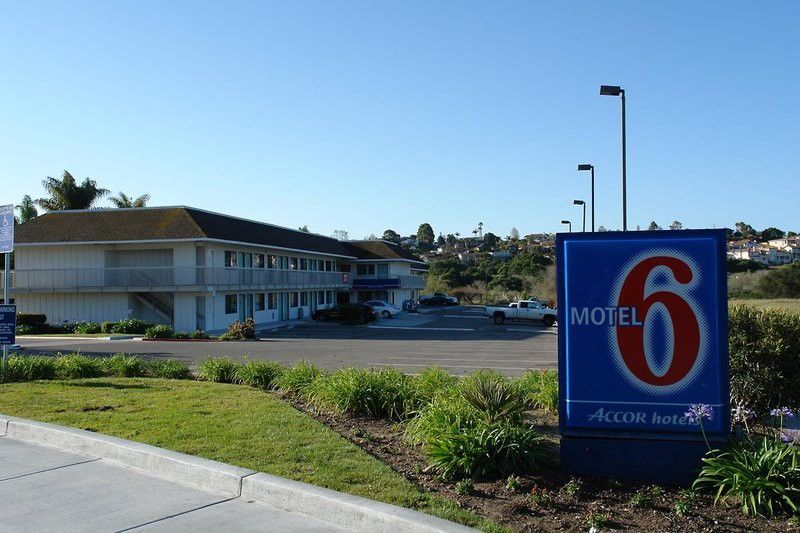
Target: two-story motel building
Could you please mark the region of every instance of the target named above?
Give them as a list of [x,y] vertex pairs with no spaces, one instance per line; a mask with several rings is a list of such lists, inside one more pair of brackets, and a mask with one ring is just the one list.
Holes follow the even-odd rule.
[[127,209],[97,209],[46,213],[16,228],[12,295],[20,313],[45,313],[49,322],[114,321],[129,317],[171,325],[177,331],[207,330],[221,331],[234,321],[252,317],[259,326],[309,317],[315,309],[331,307],[334,303],[380,299],[400,306],[404,300],[416,298],[426,283],[421,275],[426,267],[419,258],[393,243],[382,241],[339,241],[329,237],[182,206]]

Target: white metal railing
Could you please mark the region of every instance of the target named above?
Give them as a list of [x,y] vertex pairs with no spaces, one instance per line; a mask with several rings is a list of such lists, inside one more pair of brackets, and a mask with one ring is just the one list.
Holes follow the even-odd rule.
[[219,267],[143,267],[136,268],[38,269],[14,270],[11,277],[12,288],[22,290],[33,290],[95,288],[132,288],[186,286],[202,286],[218,288],[245,285],[284,288],[323,286],[348,286],[341,272],[299,271],[260,269],[239,269]]

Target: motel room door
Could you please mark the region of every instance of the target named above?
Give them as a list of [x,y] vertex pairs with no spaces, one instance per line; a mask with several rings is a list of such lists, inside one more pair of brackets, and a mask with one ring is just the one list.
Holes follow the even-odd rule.
[[285,321],[289,319],[289,293],[283,292],[278,294],[279,303],[278,301],[279,309],[279,317],[281,321]]

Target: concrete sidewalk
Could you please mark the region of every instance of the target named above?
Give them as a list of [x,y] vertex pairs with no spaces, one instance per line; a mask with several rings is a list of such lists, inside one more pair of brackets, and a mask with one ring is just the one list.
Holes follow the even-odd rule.
[[283,531],[290,532],[345,531],[313,518],[277,509],[263,503],[225,495],[161,479],[140,470],[124,466],[109,460],[93,456],[67,453],[2,436],[0,440],[0,531],[119,531],[137,530],[170,531],[198,530],[211,531]]

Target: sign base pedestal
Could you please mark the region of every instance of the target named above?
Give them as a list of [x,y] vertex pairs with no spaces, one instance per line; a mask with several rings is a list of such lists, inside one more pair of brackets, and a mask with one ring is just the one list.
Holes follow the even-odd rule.
[[560,444],[562,470],[579,475],[585,475],[636,480],[655,484],[688,486],[695,480],[702,465],[702,458],[708,450],[704,441],[661,440],[654,439],[614,438],[562,436]]

